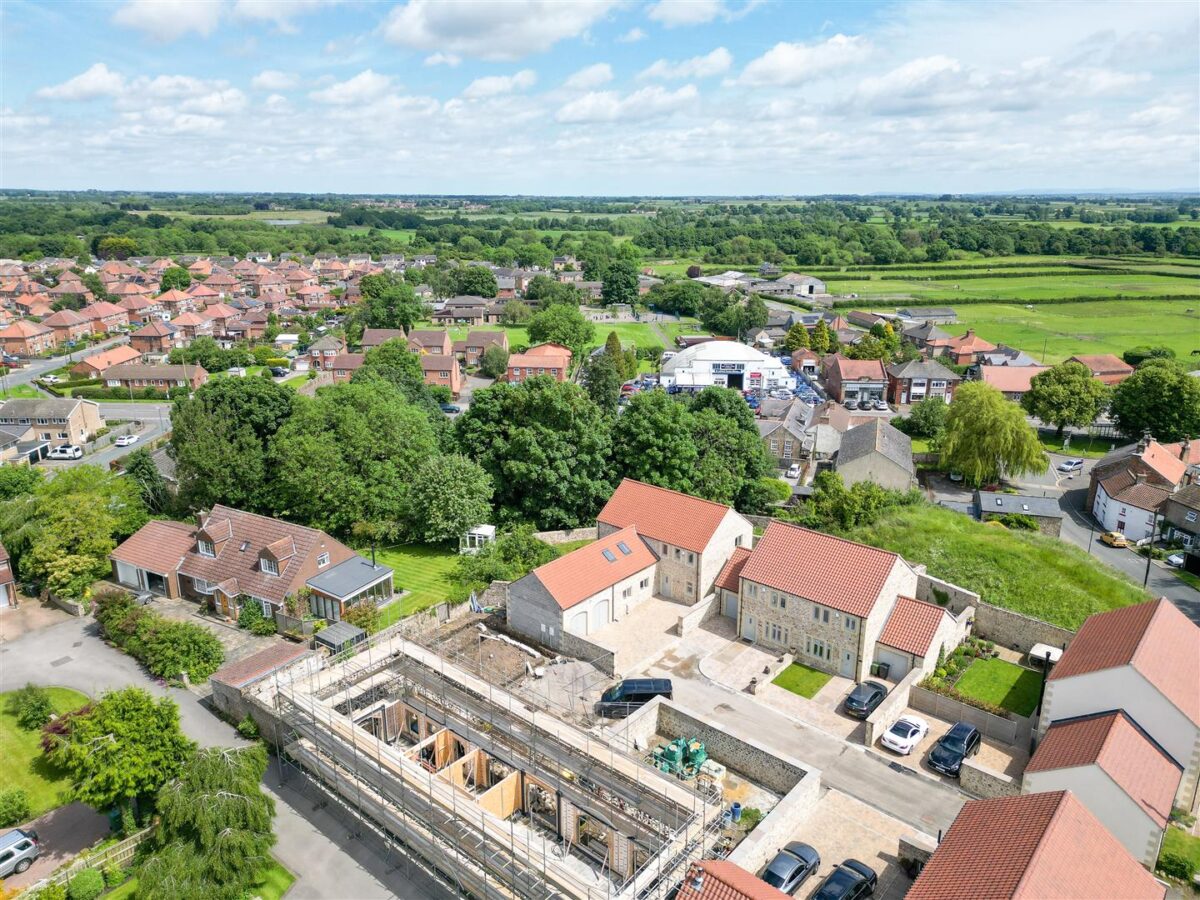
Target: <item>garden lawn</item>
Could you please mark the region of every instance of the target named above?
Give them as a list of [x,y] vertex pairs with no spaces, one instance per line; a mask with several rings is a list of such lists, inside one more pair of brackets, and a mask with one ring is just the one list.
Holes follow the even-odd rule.
[[833,676],[799,663],[792,663],[776,676],[772,683],[800,696],[812,699]]
[[1036,707],[1040,690],[1041,677],[1038,672],[997,658],[976,659],[959,678],[955,685],[956,690],[962,694],[1011,711],[1021,716],[1030,716]]
[[623,346],[634,344],[637,348],[645,349],[657,347],[661,348],[665,346],[662,340],[649,323],[641,322],[623,322],[617,323],[595,322],[595,341],[597,345],[603,345],[610,332],[615,332]]
[[1172,825],[1165,828],[1159,859],[1169,853],[1189,859],[1195,871],[1200,871],[1200,837],[1193,836],[1181,828]]
[[393,580],[396,588],[411,591],[402,600],[391,604],[382,611],[385,619],[384,627],[403,617],[449,599],[451,587],[450,575],[457,561],[458,554],[445,548],[425,545],[400,545],[376,552],[377,561],[393,568]]
[[28,384],[17,384],[6,390],[0,391],[0,398],[5,400],[15,398],[38,398],[44,396],[32,386]]
[[283,385],[289,387],[295,390],[299,388],[302,384],[308,380],[308,373],[307,372],[288,378],[280,383]]
[[1077,435],[1070,437],[1070,445],[1067,449],[1063,449],[1064,439],[1056,437],[1052,434],[1040,433],[1039,438],[1044,449],[1049,452],[1084,458],[1100,458],[1111,452],[1116,445],[1114,441],[1108,439],[1084,437]]
[[[266,900],[280,900],[296,880],[296,876],[276,860],[272,864],[252,890],[251,895]],[[107,900],[131,900],[137,896],[138,881],[135,876],[103,896]]]
[[1089,615],[1151,599],[1145,591],[1073,545],[1038,533],[1015,531],[992,525],[985,526],[960,513],[930,504],[888,510],[875,524],[857,527],[844,536],[863,543],[891,550],[911,563],[925,563],[930,574],[979,593],[984,601],[1075,630]]
[[[40,747],[40,730],[26,731],[18,726],[15,714],[10,712],[9,705],[15,692],[0,693],[0,757],[4,767],[3,786],[22,789],[26,792],[34,818],[62,804],[69,785],[69,773],[54,766],[47,761]],[[60,715],[77,709],[89,702],[89,698],[80,692],[60,687],[49,687],[48,691],[54,712]]]

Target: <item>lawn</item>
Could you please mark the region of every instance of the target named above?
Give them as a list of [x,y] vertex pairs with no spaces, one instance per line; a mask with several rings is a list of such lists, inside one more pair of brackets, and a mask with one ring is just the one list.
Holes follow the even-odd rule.
[[44,396],[31,385],[27,384],[18,384],[0,392],[0,398],[5,400],[13,398],[38,398]]
[[[1040,274],[1022,272],[1021,277],[965,277],[959,281],[948,279],[930,280],[929,276],[938,272],[911,273],[912,277],[881,279],[869,273],[851,272],[845,277],[824,275],[831,293],[845,295],[903,297],[946,304],[960,298],[992,299],[997,301],[1048,302],[1058,299],[1085,296],[1097,297],[1183,295],[1200,296],[1200,281],[1151,272],[1132,274],[1090,271],[1068,272],[1059,267],[1051,267]],[[887,273],[900,276],[906,273]]]
[[598,345],[603,344],[611,332],[615,332],[624,347],[633,344],[640,348],[661,348],[665,346],[661,338],[648,323],[638,322],[623,322],[619,323],[601,322],[595,322],[596,335],[595,340]]
[[[253,889],[250,895],[265,900],[280,900],[296,880],[296,876],[277,861],[273,862]],[[137,895],[138,882],[135,876],[104,896],[105,900],[133,900]]]
[[395,587],[412,592],[400,602],[392,604],[384,610],[385,623],[383,627],[403,617],[447,600],[451,587],[450,576],[459,555],[445,548],[423,545],[400,545],[377,551],[377,560],[393,569]]
[[889,510],[874,524],[853,529],[846,537],[895,552],[911,563],[925,563],[930,574],[979,593],[984,601],[1076,630],[1089,615],[1151,599],[1145,591],[1077,547],[1048,536],[983,525],[958,512],[935,506],[922,505]]
[[1036,707],[1040,690],[1041,677],[1037,672],[997,658],[978,659],[971,664],[956,682],[955,687],[959,693],[1011,711],[1021,716],[1030,716]]
[[[69,782],[68,773],[48,763],[40,748],[40,731],[25,731],[18,726],[15,715],[8,710],[14,692],[0,694],[0,760],[4,761],[4,787],[22,788],[26,792],[34,818],[62,804]],[[61,714],[78,709],[90,700],[85,694],[66,688],[50,687],[48,691],[55,713]]]
[[799,663],[792,663],[773,679],[772,683],[805,698],[812,699],[833,676]]
[[293,389],[297,389],[305,382],[309,380],[307,372],[289,378],[281,382],[282,385],[287,386]]
[[1183,857],[1189,860],[1195,870],[1200,871],[1200,838],[1192,835],[1177,826],[1169,826],[1165,829],[1159,857],[1160,861],[1168,853]]
[[555,548],[560,555],[564,555],[589,544],[594,542],[592,539],[584,539],[575,541],[567,542],[555,545]]
[[1040,441],[1045,451],[1084,458],[1100,458],[1112,451],[1115,445],[1114,441],[1108,439],[1085,437],[1077,435],[1070,436],[1070,444],[1067,449],[1063,449],[1064,439],[1043,433],[1039,433]]

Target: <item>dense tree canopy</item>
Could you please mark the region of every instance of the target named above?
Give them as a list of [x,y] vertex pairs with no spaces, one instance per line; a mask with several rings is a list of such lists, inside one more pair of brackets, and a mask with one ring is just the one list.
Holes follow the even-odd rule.
[[1147,432],[1160,441],[1175,441],[1200,435],[1200,380],[1188,374],[1186,369],[1169,359],[1158,358],[1145,361],[1131,376],[1120,383],[1114,390],[1110,407],[1112,416],[1124,434],[1132,438],[1139,438]]
[[1018,475],[1045,471],[1049,463],[1034,430],[1026,421],[1024,413],[1019,405],[1008,400],[994,387],[983,382],[966,382],[957,389],[948,412],[942,446],[942,464],[951,470],[961,472],[968,483],[976,486],[994,482],[1004,475]]
[[578,308],[557,304],[536,313],[529,322],[528,331],[531,341],[535,343],[552,342],[561,344],[571,349],[576,360],[581,359],[586,349],[595,338],[595,325],[584,317]]
[[478,464],[460,455],[432,456],[423,461],[413,477],[407,502],[407,527],[409,536],[418,542],[435,543],[455,541],[468,530],[491,519],[492,479]]
[[1107,386],[1092,377],[1090,370],[1081,363],[1066,361],[1032,377],[1030,390],[1021,397],[1021,404],[1026,412],[1047,424],[1054,425],[1060,437],[1066,426],[1083,426],[1091,424],[1106,405],[1110,394]]

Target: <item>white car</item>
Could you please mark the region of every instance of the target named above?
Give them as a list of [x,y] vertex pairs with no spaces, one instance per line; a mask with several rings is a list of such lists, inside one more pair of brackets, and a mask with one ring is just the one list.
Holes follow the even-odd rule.
[[929,726],[925,720],[917,716],[905,715],[898,719],[881,738],[881,743],[886,747],[902,755],[909,755],[919,744],[924,737],[928,734]]
[[47,456],[50,459],[79,459],[83,457],[83,449],[76,445],[61,445],[50,450]]
[[786,477],[791,478],[798,478],[801,472],[801,467],[799,463],[793,464],[787,469]]
[[44,384],[53,385],[59,383],[61,379],[56,375],[51,375],[44,376],[40,379]]
[[1083,466],[1083,459],[1068,459],[1058,465],[1057,470],[1063,473],[1075,473],[1081,471]]
[[129,434],[119,436],[115,439],[114,444],[119,447],[124,447],[129,446],[137,442],[139,438],[138,435]]
[[1185,560],[1183,553],[1175,553],[1166,557],[1166,564],[1172,567],[1183,567]]

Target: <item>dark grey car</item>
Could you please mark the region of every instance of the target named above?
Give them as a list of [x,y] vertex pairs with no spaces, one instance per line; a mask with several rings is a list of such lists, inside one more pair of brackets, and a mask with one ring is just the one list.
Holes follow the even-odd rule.
[[767,866],[760,879],[787,894],[793,892],[818,870],[820,863],[820,856],[814,848],[802,842],[791,842],[786,845]]
[[854,859],[847,859],[828,875],[812,896],[810,900],[861,900],[871,895],[874,891],[877,881],[876,873],[862,862]]
[[866,681],[856,685],[844,701],[845,712],[850,716],[861,719],[866,719],[878,706],[887,695],[888,691],[884,685],[873,681]]

